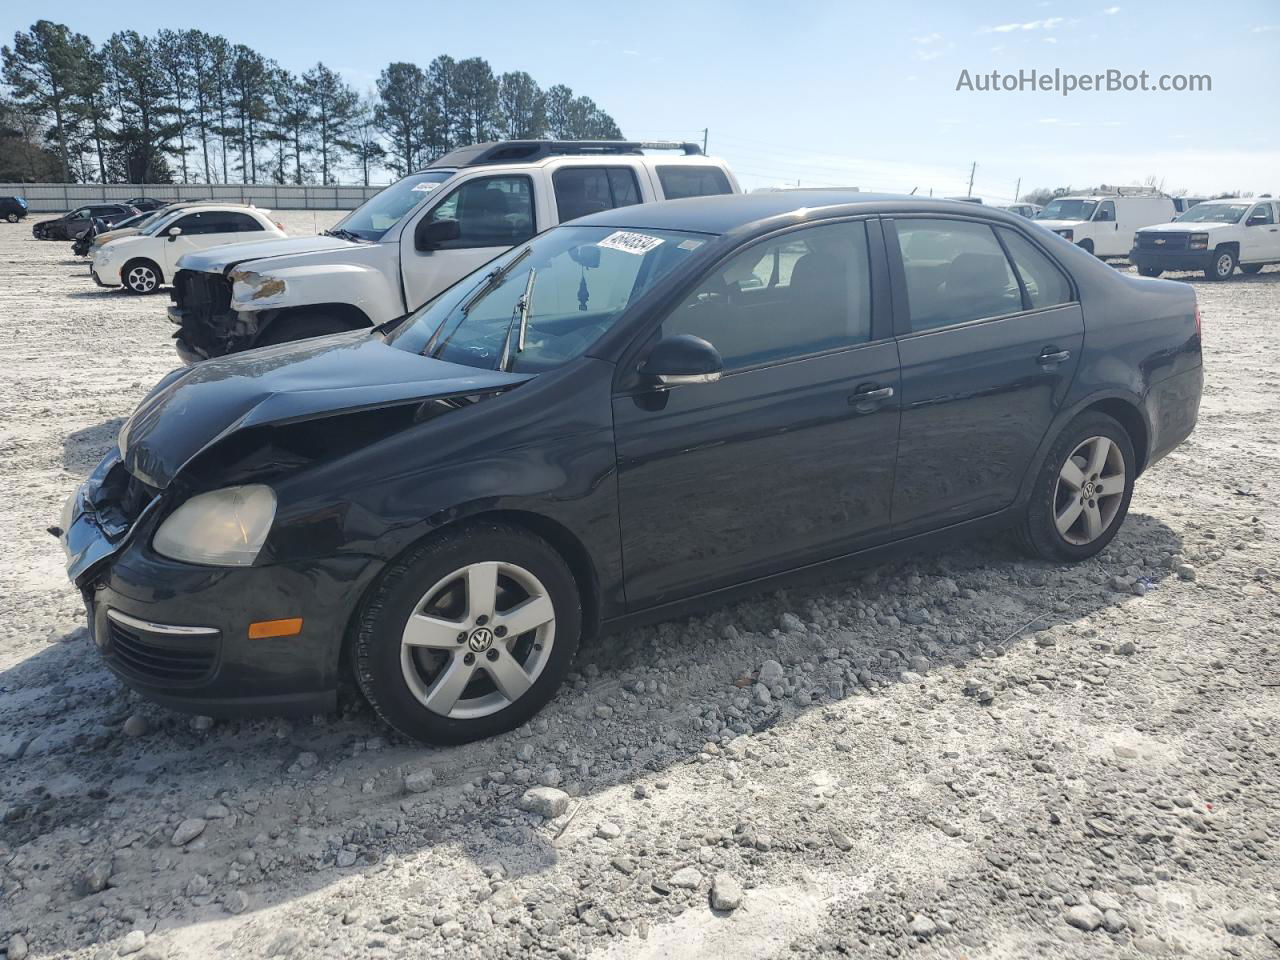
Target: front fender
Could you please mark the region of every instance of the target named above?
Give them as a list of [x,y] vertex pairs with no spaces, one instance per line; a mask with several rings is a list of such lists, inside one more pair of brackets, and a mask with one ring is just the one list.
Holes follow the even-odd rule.
[[228,277],[232,282],[231,309],[241,315],[334,303],[347,304],[360,310],[376,325],[402,315],[399,293],[382,271],[364,265],[347,263],[304,264],[274,268],[267,266],[254,270],[252,262],[230,270]]

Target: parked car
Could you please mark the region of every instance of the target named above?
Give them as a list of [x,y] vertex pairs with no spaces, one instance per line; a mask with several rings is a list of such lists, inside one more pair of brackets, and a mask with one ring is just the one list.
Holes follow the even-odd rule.
[[0,196],[0,217],[10,223],[16,223],[28,215],[28,205],[25,198],[17,196]]
[[178,260],[191,252],[215,246],[232,247],[266,239],[283,240],[287,235],[281,226],[266,216],[270,211],[242,204],[205,204],[195,208],[179,207],[162,215],[135,235],[112,240],[94,252],[91,274],[97,284],[108,287],[123,286],[131,293],[141,294],[152,293],[172,277]]
[[1189,197],[1173,197],[1172,199],[1176,213],[1180,215],[1199,203],[1203,203],[1205,198]]
[[1086,195],[1057,198],[1049,202],[1036,218],[1038,223],[1100,258],[1127,256],[1133,244],[1135,232],[1140,228],[1172,220],[1174,216],[1173,202],[1169,197],[1149,195],[1118,195]]
[[104,220],[97,218],[93,220],[90,228],[73,241],[72,250],[75,255],[83,257],[89,256],[94,249],[110,239],[131,235],[139,230],[141,226],[155,218],[157,211],[147,211],[120,221],[113,225],[108,225]]
[[462,743],[526,722],[557,691],[582,637],[645,619],[679,615],[743,589],[762,590],[824,564],[857,560],[1009,525],[1032,554],[1054,562],[1086,560],[1107,546],[1124,520],[1136,478],[1193,431],[1202,385],[1199,313],[1192,286],[1121,274],[1015,215],[919,198],[813,191],[726,196],[620,207],[547,230],[469,275],[399,323],[220,358],[167,374],[122,427],[117,445],[67,504],[60,525],[71,579],[84,591],[96,644],[111,669],[148,698],[199,713],[330,709],[344,668],[390,725],[421,740]]
[[34,238],[42,240],[73,240],[78,238],[90,228],[94,219],[100,219],[111,225],[136,215],[139,211],[133,207],[123,204],[90,204],[75,209],[53,219],[38,222],[33,225],[32,231]]
[[143,212],[149,212],[165,206],[172,202],[148,197],[134,197],[125,202]]
[[[612,208],[657,200],[740,192],[736,180],[722,162],[702,156],[696,145],[587,141],[508,141],[461,147],[388,188],[343,219],[325,235],[202,253],[185,258],[175,279],[169,318],[181,328],[174,334],[179,355],[186,363],[251,348],[384,323],[419,307],[472,270],[551,225]],[[643,149],[675,146],[679,157],[644,155]]]
[[1035,218],[1043,209],[1042,205],[1022,202],[1004,206],[1000,208],[1006,211],[1023,217],[1029,219]]
[[1160,224],[1138,231],[1129,259],[1143,276],[1156,277],[1166,270],[1200,270],[1210,280],[1225,280],[1232,276],[1237,266],[1246,274],[1258,273],[1266,264],[1280,263],[1280,205],[1270,199],[1225,199],[1200,202],[1173,222]]

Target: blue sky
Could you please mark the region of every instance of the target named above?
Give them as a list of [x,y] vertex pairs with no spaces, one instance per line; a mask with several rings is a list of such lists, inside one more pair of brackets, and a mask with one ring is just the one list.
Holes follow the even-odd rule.
[[[651,0],[643,3],[591,2],[444,4],[315,0],[308,2],[173,4],[119,0],[109,4],[73,1],[49,10],[13,3],[0,10],[0,34],[5,40],[43,14],[102,41],[114,30],[199,27],[250,45],[296,71],[322,59],[361,88],[370,88],[383,65],[399,58],[425,64],[437,54],[486,57],[497,71],[525,69],[544,86],[562,82],[596,99],[631,137],[697,139],[709,128],[710,152],[725,157],[747,187],[799,183],[953,195],[965,193],[971,162],[978,162],[973,192],[992,200],[1011,200],[1019,176],[1023,187],[1137,183],[1152,174],[1170,190],[1280,192],[1280,131],[1272,102],[1280,88],[1280,2],[1243,0],[1219,9],[1200,2],[1078,2],[902,3]],[[1127,73],[1210,74],[1212,92],[1075,92],[956,92],[962,68],[973,74],[1057,69],[1082,74],[1114,69]]]

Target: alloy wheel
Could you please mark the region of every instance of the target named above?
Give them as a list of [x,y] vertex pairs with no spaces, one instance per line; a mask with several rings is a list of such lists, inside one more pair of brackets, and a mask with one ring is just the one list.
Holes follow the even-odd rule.
[[404,679],[415,698],[431,712],[454,719],[471,719],[487,716],[511,705],[527,692],[547,665],[555,638],[555,611],[549,593],[539,579],[523,567],[503,562],[478,562],[459,568],[433,585],[419,600],[403,629],[401,641],[401,665]]
[[150,267],[142,266],[135,266],[128,271],[126,278],[127,284],[132,291],[140,293],[150,293],[157,287],[157,278],[155,272]]
[[1233,264],[1231,255],[1227,253],[1223,253],[1215,260],[1215,269],[1218,276],[1224,279],[1230,276],[1233,271]]
[[1055,485],[1054,498],[1054,519],[1058,531],[1067,542],[1079,546],[1089,544],[1105,533],[1114,521],[1123,501],[1126,487],[1126,466],[1123,453],[1118,445],[1105,436],[1095,436],[1082,441],[1064,462]]

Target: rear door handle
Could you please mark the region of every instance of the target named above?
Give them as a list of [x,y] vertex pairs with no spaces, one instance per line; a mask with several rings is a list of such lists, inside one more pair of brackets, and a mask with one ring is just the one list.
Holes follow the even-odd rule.
[[880,403],[894,397],[894,387],[873,387],[858,390],[848,397],[848,402],[860,412],[872,412]]
[[1049,365],[1062,363],[1068,360],[1071,355],[1069,350],[1051,351],[1047,350],[1038,355],[1037,362],[1042,365]]

